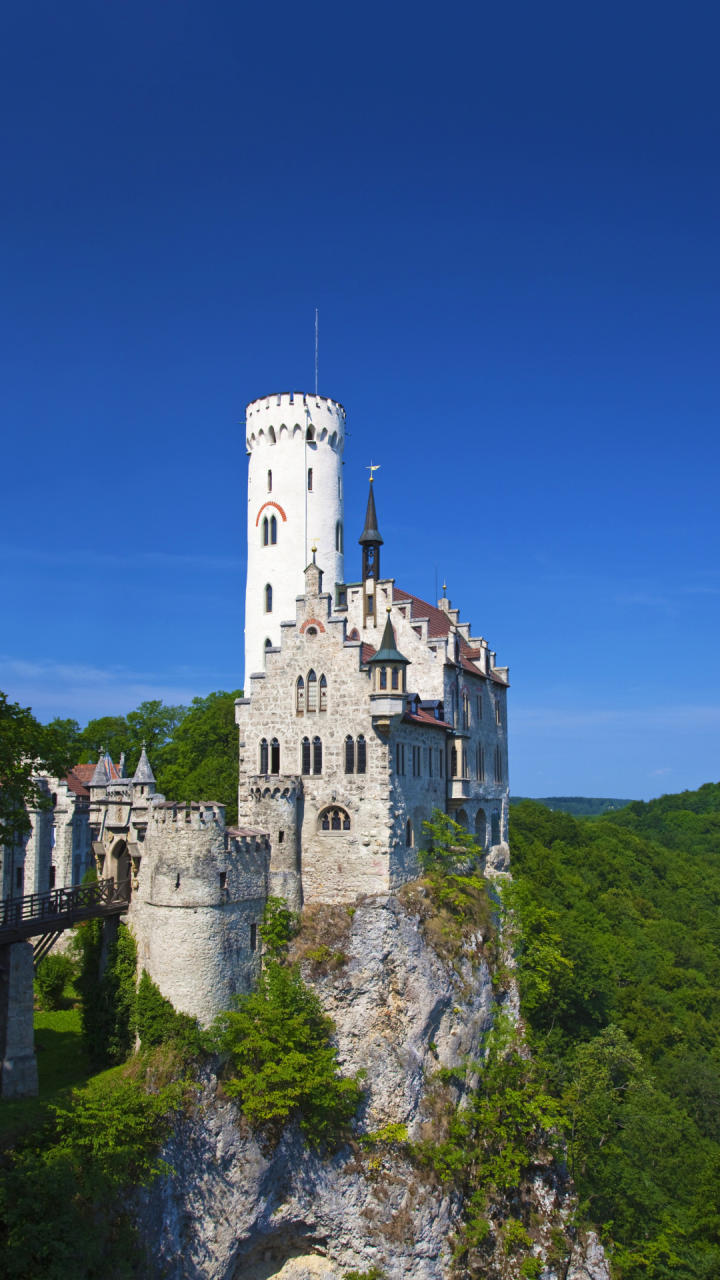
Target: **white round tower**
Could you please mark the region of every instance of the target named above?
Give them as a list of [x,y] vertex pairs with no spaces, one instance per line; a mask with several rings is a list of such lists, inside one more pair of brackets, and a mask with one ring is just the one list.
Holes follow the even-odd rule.
[[264,670],[264,649],[280,645],[280,623],[296,619],[295,599],[304,589],[304,571],[312,556],[312,546],[317,548],[317,563],[324,574],[324,589],[334,593],[335,584],[344,582],[344,556],[342,460],[345,435],[345,411],[339,403],[321,396],[294,392],[271,395],[249,403],[246,413],[247,448],[249,457],[248,496],[248,540],[245,624],[245,690],[249,691],[249,675]]

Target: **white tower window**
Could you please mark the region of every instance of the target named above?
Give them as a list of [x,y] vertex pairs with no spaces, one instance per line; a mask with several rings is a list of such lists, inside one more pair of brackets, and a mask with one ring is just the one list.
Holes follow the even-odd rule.
[[272,470],[268,469],[267,474],[267,491],[268,493],[272,492]]
[[264,595],[265,605],[265,612],[272,612],[273,604],[273,594],[272,585],[268,583],[265,587]]
[[308,467],[307,476],[307,487],[308,491],[313,491],[313,469]]

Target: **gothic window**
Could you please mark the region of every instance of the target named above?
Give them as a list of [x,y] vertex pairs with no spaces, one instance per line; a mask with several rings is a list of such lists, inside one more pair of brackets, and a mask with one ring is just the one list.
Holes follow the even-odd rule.
[[348,735],[345,740],[345,774],[353,774],[355,767],[355,745],[352,736]]
[[332,806],[325,809],[320,813],[318,823],[319,828],[322,832],[331,833],[345,832],[350,830],[350,818],[348,813],[343,809],[337,806]]
[[394,666],[391,670],[391,688],[396,691],[399,687],[399,670]]
[[296,713],[303,714],[305,710],[305,683],[303,677],[299,676],[296,683]]
[[302,740],[301,749],[301,773],[309,776],[311,767],[311,746],[309,737],[305,736]]
[[267,517],[264,517],[262,523],[262,545],[267,546],[269,542],[269,522]]
[[267,491],[268,493],[272,492],[272,470],[267,470]]
[[273,593],[271,584],[267,583],[265,587],[265,612],[272,612],[273,602]]
[[336,526],[336,552],[343,553],[343,529],[341,521],[337,521]]
[[271,648],[272,648],[272,642],[270,638],[269,637],[265,639],[265,649],[267,650]]
[[408,818],[406,825],[406,846],[410,848],[413,844],[413,828],[412,821]]
[[279,774],[280,770],[280,746],[277,739],[273,738],[270,745],[270,774]]
[[366,762],[367,754],[366,741],[363,735],[360,735],[357,740],[357,774],[365,774],[366,770]]
[[470,722],[470,697],[465,689],[462,694],[462,721],[463,729],[468,729]]
[[477,750],[477,776],[479,781],[484,782],[485,780],[485,763],[484,748],[482,745],[478,745]]
[[268,774],[268,745],[267,741],[264,737],[260,742],[259,763],[259,772],[262,774]]
[[306,705],[308,713],[317,711],[317,679],[315,671],[310,669],[307,679],[307,701]]
[[313,773],[318,774],[322,773],[322,742],[319,736],[315,736],[313,740]]
[[387,669],[381,666],[379,674],[379,686],[381,690],[387,689]]
[[313,469],[308,467],[307,476],[307,487],[308,491],[313,491]]
[[327,682],[324,674],[320,676],[319,687],[319,711],[323,712],[327,711]]
[[276,545],[277,541],[277,518],[273,515],[270,519],[270,545]]

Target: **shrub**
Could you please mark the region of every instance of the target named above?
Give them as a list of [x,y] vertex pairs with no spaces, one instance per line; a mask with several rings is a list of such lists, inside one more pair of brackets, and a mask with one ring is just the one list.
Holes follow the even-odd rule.
[[266,954],[270,957],[276,959],[284,954],[290,942],[297,934],[299,930],[299,914],[289,909],[283,898],[269,896],[266,902],[260,927],[260,934],[263,941]]
[[229,1056],[229,1077],[226,1083],[227,1094],[237,1098],[250,1125],[264,1130],[276,1139],[287,1121],[297,1119],[305,1136],[316,1146],[333,1145],[345,1132],[363,1096],[357,1079],[343,1078],[338,1071],[337,1052],[331,1041],[333,1023],[325,1014],[316,995],[304,985],[296,968],[282,966],[277,960],[270,960],[255,992],[238,1000],[238,1009],[221,1015],[216,1025],[218,1046]]
[[202,1038],[196,1019],[175,1009],[170,1001],[163,997],[159,989],[149,976],[147,970],[143,970],[135,997],[133,1028],[137,1033],[143,1049],[151,1048],[164,1044],[172,1044],[189,1053],[197,1053],[202,1045]]
[[35,977],[35,984],[43,1009],[47,1011],[57,1010],[61,1007],[63,994],[67,984],[74,975],[75,967],[70,957],[63,954],[50,955],[43,958],[38,965]]
[[135,998],[136,968],[136,945],[131,932],[125,925],[119,925],[116,940],[109,946],[107,961],[103,975],[99,976],[102,942],[103,920],[94,919],[77,926],[74,946],[80,958],[80,970],[77,986],[82,999],[82,1033],[84,1045],[94,1065],[100,1067],[121,1064],[132,1049],[133,1038],[132,1026]]

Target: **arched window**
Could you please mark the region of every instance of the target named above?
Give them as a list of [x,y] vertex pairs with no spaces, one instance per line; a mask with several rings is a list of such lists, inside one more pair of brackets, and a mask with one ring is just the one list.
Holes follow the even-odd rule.
[[277,518],[273,515],[270,519],[270,545],[276,545],[277,541]]
[[336,552],[343,553],[343,527],[341,521],[337,521],[336,526]]
[[267,741],[264,737],[260,742],[259,759],[259,772],[262,774],[268,774],[268,745]]
[[500,843],[501,836],[500,835],[500,819],[498,813],[493,813],[491,816],[491,844],[496,845]]
[[406,825],[406,846],[410,848],[413,844],[413,828],[412,821],[408,818]]
[[308,674],[307,681],[307,698],[306,707],[308,712],[313,712],[317,711],[317,680],[315,672],[311,669]]
[[318,827],[320,831],[327,833],[336,833],[349,831],[351,826],[349,814],[343,809],[338,806],[331,806],[321,811],[318,818]]
[[303,677],[299,676],[296,683],[296,712],[299,714],[303,714],[305,710],[305,683]]
[[323,712],[327,711],[327,682],[324,674],[321,674],[319,685],[319,711]]
[[381,690],[387,689],[387,668],[381,666],[379,674],[379,686]]
[[280,746],[277,739],[273,738],[270,745],[270,774],[279,774],[280,770]]
[[363,774],[366,772],[366,741],[363,735],[360,735],[357,740],[357,774]]
[[301,749],[301,773],[304,775],[310,775],[311,759],[311,746],[309,737],[305,736],[302,740]]
[[265,612],[272,612],[273,602],[273,593],[271,584],[267,583],[265,587]]
[[313,469],[308,467],[307,476],[307,487],[308,491],[313,491]]
[[315,736],[313,740],[313,773],[318,774],[322,773],[322,742],[319,736]]
[[267,491],[268,493],[272,492],[272,470],[269,469],[267,472]]
[[313,441],[315,438],[315,430],[313,426],[309,425],[306,430],[306,441]]
[[269,522],[267,517],[264,517],[262,523],[262,544],[267,547],[269,540]]
[[351,735],[347,735],[345,741],[345,774],[353,774],[355,766],[355,752],[354,741]]

